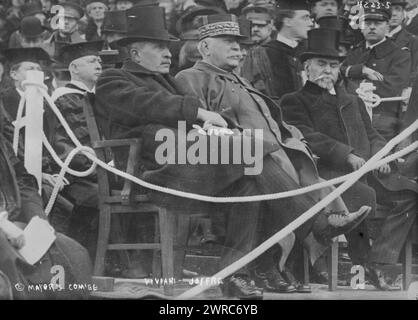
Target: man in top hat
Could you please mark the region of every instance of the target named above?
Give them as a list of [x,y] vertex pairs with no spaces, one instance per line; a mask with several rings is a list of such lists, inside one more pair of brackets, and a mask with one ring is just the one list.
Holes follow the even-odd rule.
[[[369,7],[365,7],[364,20],[364,28],[362,32],[365,38],[365,41],[354,47],[349,53],[344,63],[343,74],[348,79],[347,88],[349,92],[355,94],[355,91],[363,80],[371,81],[376,88],[375,93],[382,98],[387,97],[394,97],[401,96],[403,90],[409,86],[411,70],[411,53],[407,47],[400,48],[394,44],[392,40],[386,37],[389,30],[389,22],[391,15],[391,11],[382,6],[375,8]],[[399,133],[401,121],[402,111],[400,102],[383,102],[373,110],[373,125],[383,137],[389,140]]]
[[[363,101],[356,96],[347,93],[343,86],[337,83],[339,75],[340,63],[343,58],[338,53],[338,31],[329,29],[310,30],[308,47],[301,57],[308,79],[304,87],[297,92],[285,95],[280,103],[286,121],[298,127],[302,132],[313,152],[319,157],[318,164],[319,174],[326,179],[331,179],[359,169],[367,160],[385,146],[386,140],[372,127]],[[353,263],[366,266],[366,274],[373,285],[382,290],[392,290],[397,288],[386,283],[382,269],[384,264],[396,264],[410,229],[416,222],[416,201],[417,185],[393,171],[390,165],[386,164],[367,175],[341,195],[350,210],[361,204],[368,203],[373,209],[372,215],[377,217],[376,202],[386,208],[383,218],[386,218],[379,236],[374,241],[370,249],[367,230],[364,225],[345,236],[349,243],[349,253]]]
[[[196,163],[177,164],[156,162],[156,153],[160,144],[156,142],[156,134],[162,129],[171,132],[180,139],[184,130],[178,127],[184,124],[189,132],[193,124],[209,124],[215,128],[225,128],[229,126],[235,130],[233,136],[225,136],[224,139],[239,139],[237,123],[225,114],[221,114],[208,110],[207,103],[199,96],[185,92],[179,82],[169,76],[171,54],[168,49],[168,42],[175,40],[165,28],[163,8],[153,7],[139,8],[133,7],[127,11],[128,27],[127,36],[118,42],[128,47],[130,56],[121,69],[109,69],[103,72],[97,83],[96,108],[96,118],[102,125],[106,138],[119,138],[134,137],[143,139],[143,148],[141,154],[143,169],[142,178],[151,183],[183,191],[214,196],[219,195],[244,195],[288,190],[283,181],[294,181],[288,176],[277,178],[276,171],[267,164],[273,165],[272,159],[268,158],[263,164],[272,170],[255,176],[245,176],[242,164],[229,164],[219,165]],[[222,262],[224,267],[253,248],[256,237],[258,210],[254,211],[252,206],[238,204],[220,207],[198,201],[194,201],[150,190],[150,198],[160,205],[178,209],[185,213],[202,211],[225,210],[236,218],[233,223],[228,225],[230,229]],[[322,213],[316,221],[309,221],[300,229],[301,233],[310,234],[311,228],[320,241],[328,243],[329,237],[355,225],[366,215],[364,209],[353,214],[345,215],[331,214],[339,223],[340,229]],[[235,275],[226,283],[230,293],[240,298],[261,298],[261,292],[244,276]],[[295,218],[295,212],[302,213],[306,208],[283,210],[283,202],[272,201],[270,227],[278,226],[274,221],[280,217],[272,212],[284,211],[286,216],[279,219],[281,223],[286,224]],[[305,205],[307,209],[313,204],[303,196],[291,202],[297,208]],[[211,36],[212,32],[223,31],[223,23],[218,24],[212,29],[204,28],[202,37]],[[228,29],[235,35],[239,34],[239,26],[236,20],[227,22]],[[239,47],[230,55],[235,67],[239,64],[240,52]],[[272,150],[272,145],[265,143],[264,154]],[[126,159],[126,155],[115,153],[116,158]],[[230,152],[228,148],[220,152]],[[278,283],[273,284],[278,291]],[[178,145],[173,145],[176,152]]]
[[[74,133],[82,145],[90,145],[90,138],[84,113],[84,104],[94,98],[95,86],[98,78],[102,71],[101,61],[99,54],[103,47],[103,41],[96,41],[73,44],[62,47],[59,57],[61,63],[68,68],[71,78],[70,82],[66,86],[56,89],[52,95],[53,100]],[[94,232],[91,227],[98,214],[97,183],[95,174],[85,177],[76,177],[68,175],[67,179],[69,183],[61,193],[75,205],[71,220],[69,216],[68,222],[73,230],[69,230],[73,237],[89,249],[90,254],[94,257],[94,248],[96,240]],[[53,125],[48,138],[55,151],[63,162],[68,155],[75,147],[62,124],[55,118],[51,121]],[[91,163],[83,154],[77,154],[70,164],[70,168],[80,171],[85,171],[90,167]],[[56,174],[61,169],[55,166]]]
[[325,16],[318,19],[317,22],[320,28],[324,28],[337,30],[340,32],[339,43],[339,49],[340,55],[345,57],[352,46],[354,39],[354,35],[350,32],[348,23],[349,23],[347,18],[343,16]]
[[252,34],[251,38],[256,44],[261,45],[265,44],[272,40],[272,36],[274,28],[273,22],[274,20],[274,6],[265,6],[249,5],[243,9],[243,14],[246,19],[251,21],[252,29]]
[[[298,188],[305,183],[310,184],[318,181],[315,166],[303,145],[298,139],[296,133],[281,119],[279,106],[271,99],[256,90],[246,81],[235,74],[234,70],[239,64],[239,40],[244,37],[239,28],[233,32],[231,25],[237,24],[236,16],[231,15],[215,15],[202,17],[203,23],[199,30],[201,39],[199,47],[203,60],[196,63],[194,67],[179,73],[176,78],[187,88],[188,92],[196,94],[201,100],[205,101],[207,110],[216,111],[223,115],[230,115],[231,119],[244,129],[263,129],[263,140],[278,148],[270,153],[263,159],[264,165],[261,180],[267,174],[274,179],[281,189],[287,190]],[[245,250],[242,246],[246,232],[240,233],[256,221],[267,223],[261,227],[262,238],[267,238],[276,232],[278,225],[285,225],[305,211],[302,207],[288,212],[287,205],[296,208],[293,202],[297,201],[299,205],[311,201],[316,202],[312,197],[307,196],[300,199],[290,198],[283,201],[281,210],[273,206],[277,221],[269,215],[269,208],[264,211],[259,207],[259,203],[245,204],[246,209],[242,208],[237,216],[233,210],[228,217],[229,221],[225,246],[245,254]],[[292,283],[286,284],[280,273],[272,251],[264,254],[257,262],[257,266],[251,275],[258,285],[269,291],[278,292],[305,291],[310,289],[296,283],[293,277],[287,280]],[[302,234],[296,231],[296,237],[313,254],[313,243],[307,239],[309,233]],[[226,266],[239,256],[231,254],[228,258],[223,260],[222,265]],[[288,133],[294,139],[286,140],[284,131]],[[300,167],[294,167],[294,163],[299,163]],[[236,204],[236,209],[240,208],[240,204]],[[316,194],[319,198],[323,195]],[[281,248],[286,249],[284,244]]]
[[62,29],[60,23],[56,26],[57,28],[47,40],[51,45],[54,57],[57,56],[61,47],[69,43],[74,43],[85,42],[84,34],[83,36],[78,29],[78,24],[80,20],[84,15],[84,11],[82,7],[73,2],[64,2],[60,4],[64,9],[64,23]]
[[250,81],[255,88],[275,99],[279,99],[283,94],[295,91],[303,85],[302,66],[297,58],[300,42],[307,38],[307,33],[313,26],[309,10],[309,2],[302,0],[280,0],[274,23],[278,33],[275,39],[271,41],[259,48],[256,48],[248,55],[243,67],[243,76]]

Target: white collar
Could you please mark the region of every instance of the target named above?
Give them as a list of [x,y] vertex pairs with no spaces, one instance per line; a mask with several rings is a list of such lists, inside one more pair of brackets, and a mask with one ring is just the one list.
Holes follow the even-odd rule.
[[400,32],[402,29],[402,25],[400,25],[398,26],[392,30],[387,33],[388,38],[389,37],[393,37],[396,34]]
[[296,48],[298,46],[298,42],[296,40],[292,40],[285,37],[279,33],[280,34],[277,34],[276,40],[285,44],[292,48]]
[[90,93],[95,93],[95,86],[92,90],[88,89],[88,87],[83,83],[79,81],[75,80],[71,80],[70,83],[81,89],[86,91]]
[[366,48],[368,49],[372,49],[378,45],[386,41],[386,36],[385,38],[378,42],[374,44],[369,44],[366,40]]

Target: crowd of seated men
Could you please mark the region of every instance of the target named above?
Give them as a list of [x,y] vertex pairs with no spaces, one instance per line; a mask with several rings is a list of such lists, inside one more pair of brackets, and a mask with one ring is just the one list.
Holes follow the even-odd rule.
[[[19,104],[25,90],[24,83],[29,70],[43,71],[49,94],[82,145],[92,145],[83,104],[91,104],[105,139],[142,138],[141,171],[137,177],[160,186],[210,196],[246,196],[285,192],[341,176],[359,169],[390,140],[417,119],[417,73],[418,37],[414,34],[417,6],[414,0],[363,1],[364,16],[356,17],[358,0],[243,0],[239,1],[99,0],[85,1],[13,0],[0,3],[0,169],[4,175],[18,178],[15,183],[0,182],[0,210],[8,213],[9,220],[23,228],[34,215],[48,220],[59,236],[45,257],[53,261],[65,256],[72,261],[81,261],[77,270],[70,269],[75,280],[91,282],[91,261],[95,259],[100,214],[97,176],[77,177],[67,174],[51,213],[46,217],[43,211],[56,184],[60,168],[45,149],[42,161],[42,186],[24,169],[24,129],[21,134],[16,156],[11,148]],[[326,207],[252,262],[224,280],[222,294],[245,299],[261,299],[264,292],[285,293],[312,292],[301,276],[302,252],[306,251],[318,282],[327,281],[327,249],[338,236],[344,235],[351,264],[364,266],[366,280],[378,290],[400,290],[394,278],[386,275],[387,266],[396,264],[409,235],[416,226],[417,157],[415,152],[402,159],[381,166],[365,175]],[[203,212],[211,219],[203,237],[221,247],[219,271],[244,256],[317,203],[336,188],[329,187],[295,197],[261,202],[217,204],[186,199],[148,190],[149,196],[157,205],[189,213]],[[161,144],[155,137],[163,130],[172,132],[177,139],[197,131],[196,125],[230,143],[209,146],[203,162],[177,163],[156,161]],[[45,282],[43,266],[38,265],[34,276],[18,263],[17,250],[24,245],[24,239],[9,237],[0,225],[0,288],[3,273],[12,283],[22,279],[30,283]],[[262,146],[262,153],[254,155],[261,167],[255,174],[249,174],[245,163],[213,164],[211,154],[233,153],[232,142],[246,138]],[[152,275],[152,254],[138,251],[130,254],[129,264],[120,266],[119,256],[108,256],[107,274],[130,278],[143,278]],[[46,105],[43,130],[59,158],[64,161],[75,146],[62,124]],[[152,219],[132,218],[124,227],[125,235],[143,232],[152,240],[154,227]],[[366,83],[371,83],[379,97],[401,97],[397,101],[383,102],[377,106],[364,95],[357,95]],[[71,160],[70,169],[85,171],[91,166],[91,160],[79,153]],[[382,222],[378,233],[371,235],[369,221],[378,217]],[[415,134],[398,145],[398,150],[417,140]],[[126,153],[114,150],[115,159],[126,161]],[[14,298],[27,298],[23,293],[13,289]],[[167,152],[182,152],[177,142]],[[29,216],[26,202],[36,205]],[[193,147],[192,141],[186,140],[185,149]],[[42,200],[34,191],[42,189]],[[179,230],[188,236],[189,230]]]

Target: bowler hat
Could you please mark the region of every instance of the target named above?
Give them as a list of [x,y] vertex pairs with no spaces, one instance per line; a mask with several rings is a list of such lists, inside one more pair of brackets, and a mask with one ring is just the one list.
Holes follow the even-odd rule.
[[171,41],[179,41],[179,39],[169,34],[166,25],[164,8],[156,6],[149,6],[143,7],[139,6],[135,6],[127,10],[126,9],[127,27],[126,37],[123,38],[117,41],[117,44],[124,46],[137,41],[144,40]]
[[246,36],[241,33],[239,24],[238,19],[235,15],[231,14],[215,14],[217,15],[200,16],[198,17],[200,27],[199,28],[199,36],[200,40],[208,37],[225,36],[233,36],[239,38],[246,38]]
[[90,42],[83,42],[66,45],[60,48],[60,53],[59,51],[58,58],[59,62],[67,66],[73,61],[79,58],[86,56],[94,55],[95,56],[99,56],[99,51],[103,50],[104,42],[102,41],[92,41]]
[[90,5],[90,4],[98,2],[104,4],[106,6],[108,6],[108,1],[106,0],[87,0],[85,3],[86,6]]
[[340,56],[338,48],[339,42],[340,32],[333,29],[319,28],[308,31],[308,47],[305,52],[301,53],[300,60],[303,62],[311,58],[315,57],[319,57],[337,59],[341,61],[345,58]]
[[121,11],[109,11],[105,12],[105,16],[103,24],[103,32],[109,32],[126,33],[127,29],[127,24],[125,11],[123,10],[119,10]]
[[20,31],[22,35],[26,38],[36,38],[42,35],[45,30],[45,29],[42,25],[39,19],[33,16],[29,16],[23,18],[20,23]]
[[29,47],[27,48],[9,48],[4,51],[4,54],[9,65],[12,66],[22,62],[33,62],[37,63],[44,62],[52,62],[52,60],[46,51],[41,48],[37,47]]

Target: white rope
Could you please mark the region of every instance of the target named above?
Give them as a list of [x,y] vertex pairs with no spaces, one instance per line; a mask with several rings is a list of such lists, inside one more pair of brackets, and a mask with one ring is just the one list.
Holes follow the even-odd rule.
[[[76,146],[68,156],[64,164],[58,157],[44,135],[44,143],[46,148],[56,162],[62,168],[53,191],[53,195],[57,195],[66,171],[72,175],[80,177],[87,176],[95,170],[96,164],[111,172],[146,188],[165,193],[180,197],[207,202],[218,203],[233,203],[254,202],[286,198],[303,194],[334,185],[342,183],[353,176],[355,172],[331,180],[325,181],[299,189],[273,194],[259,195],[240,197],[215,197],[186,192],[160,186],[150,183],[119,170],[101,161],[96,157],[93,149],[81,145],[52,99],[48,95],[46,91],[42,86],[38,86],[41,93],[48,103],[51,108],[58,118],[72,141]],[[72,158],[81,151],[92,161],[92,165],[88,170],[81,172],[70,169],[65,163],[71,163]],[[401,151],[391,156],[388,160],[384,159],[374,165],[370,171],[380,166],[396,159],[412,151],[409,146],[407,153]],[[52,207],[55,199],[52,195],[46,209],[48,215]]]
[[[70,138],[76,146],[67,157],[63,164],[44,135],[44,142],[47,149],[61,167],[61,170],[46,210],[49,213],[54,203],[63,179],[66,172],[73,173],[78,176],[84,176],[93,172],[97,164],[109,171],[144,187],[158,191],[168,193],[177,196],[202,201],[218,203],[259,201],[276,199],[289,197],[319,189],[334,184],[343,183],[341,185],[288,225],[249,253],[216,274],[213,277],[217,279],[224,279],[252,261],[296,229],[319,212],[338,197],[360,179],[366,173],[382,165],[390,162],[418,148],[418,141],[412,144],[406,148],[394,154],[383,159],[394,147],[418,129],[418,120],[389,142],[377,153],[371,158],[358,170],[350,174],[334,179],[296,190],[274,194],[242,197],[213,197],[190,193],[158,186],[147,182],[112,167],[96,158],[93,148],[82,146],[76,137],[58,109],[43,87],[38,85],[40,91],[62,124]],[[81,152],[92,161],[92,166],[87,170],[83,172],[79,172],[72,170],[68,167],[75,155]],[[216,284],[211,285],[201,285],[193,288],[178,296],[179,299],[190,299]],[[15,126],[19,128],[19,123]]]
[[[398,144],[408,136],[418,129],[418,120],[400,134],[387,143],[385,147],[378,152],[363,165],[355,174],[308,210],[281,230],[243,257],[233,263],[214,275],[212,279],[224,279],[254,260],[311,218],[315,216],[319,212],[338,197],[355,183],[366,173],[372,168],[375,162],[379,160],[393,149]],[[180,295],[176,298],[181,299],[189,299],[198,295],[216,284],[204,284],[196,286]]]

